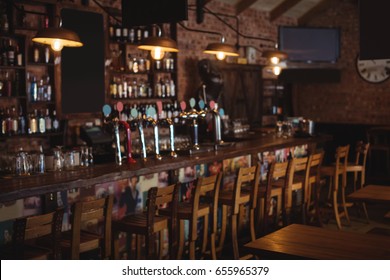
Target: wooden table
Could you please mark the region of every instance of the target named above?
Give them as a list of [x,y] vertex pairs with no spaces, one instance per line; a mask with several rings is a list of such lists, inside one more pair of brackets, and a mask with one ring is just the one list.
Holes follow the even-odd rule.
[[331,260],[345,259],[348,260],[362,260],[373,259],[390,260],[390,238],[373,234],[363,234],[341,231],[336,231],[318,227],[297,224],[293,224],[251,242],[247,243],[244,247],[247,252],[257,255],[261,258],[268,259],[308,259]]
[[373,202],[390,203],[390,186],[376,185],[368,185],[356,191],[347,196],[349,200],[364,202]]

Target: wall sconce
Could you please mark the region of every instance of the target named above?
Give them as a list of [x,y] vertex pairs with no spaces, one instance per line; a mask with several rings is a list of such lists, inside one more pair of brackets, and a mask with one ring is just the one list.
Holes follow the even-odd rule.
[[74,32],[68,29],[62,28],[62,21],[60,20],[59,27],[55,27],[42,29],[37,32],[37,33],[32,39],[33,42],[50,45],[54,51],[61,51],[63,47],[82,47],[83,43],[80,40],[79,36]]
[[161,30],[160,26],[156,25],[158,29],[158,36],[154,36],[146,38],[141,44],[138,48],[138,49],[150,51],[151,55],[154,60],[161,60],[164,56],[165,52],[178,52],[178,47],[176,41],[172,40],[171,38],[165,37],[161,37]]
[[239,56],[239,55],[236,51],[235,47],[231,45],[225,43],[225,39],[223,36],[220,43],[209,43],[204,51],[204,53],[209,54],[214,54],[218,60],[222,60],[226,58],[226,56]]

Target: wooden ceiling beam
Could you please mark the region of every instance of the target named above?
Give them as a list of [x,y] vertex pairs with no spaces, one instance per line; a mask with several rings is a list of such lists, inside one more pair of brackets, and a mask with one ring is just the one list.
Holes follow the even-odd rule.
[[280,4],[270,11],[270,21],[272,21],[276,19],[282,15],[288,10],[294,6],[302,0],[286,0],[280,3]]
[[298,26],[299,25],[306,25],[310,19],[311,19],[317,15],[319,13],[328,8],[333,1],[334,0],[323,0],[319,2],[318,3],[318,4],[313,7],[297,19]]
[[243,12],[247,9],[253,4],[258,1],[256,0],[242,0],[238,2],[235,7],[236,13],[236,15],[238,15]]

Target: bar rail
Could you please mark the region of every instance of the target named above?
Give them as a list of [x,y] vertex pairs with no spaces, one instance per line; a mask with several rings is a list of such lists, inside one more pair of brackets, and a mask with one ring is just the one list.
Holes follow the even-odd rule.
[[332,140],[331,136],[327,135],[305,138],[277,138],[273,135],[267,135],[244,141],[235,142],[216,151],[208,151],[191,155],[182,155],[175,158],[165,157],[161,160],[157,160],[152,157],[148,157],[146,162],[139,158],[135,164],[126,164],[119,166],[114,163],[100,164],[89,167],[80,167],[73,170],[69,170],[57,172],[49,172],[40,175],[20,176],[19,177],[13,176],[5,177],[0,179],[0,203],[3,203],[27,197],[43,195],[51,193],[79,188],[89,187],[97,184],[120,180],[135,176],[151,174],[166,171],[176,170],[188,166],[208,163],[236,157],[249,154],[254,155],[260,152],[283,148],[298,146],[306,144],[313,147],[326,142]]

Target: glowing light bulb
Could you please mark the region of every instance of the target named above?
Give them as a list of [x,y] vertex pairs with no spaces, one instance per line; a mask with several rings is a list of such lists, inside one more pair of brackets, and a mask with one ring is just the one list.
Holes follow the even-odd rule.
[[159,47],[155,47],[152,51],[151,49],[151,55],[154,60],[161,60],[164,56],[165,52]]
[[275,57],[271,57],[270,60],[270,62],[275,65],[279,63],[280,61],[280,59],[279,58],[274,56]]
[[279,75],[281,73],[282,69],[280,66],[274,66],[272,70],[274,74],[275,75]]
[[63,49],[63,45],[60,39],[54,39],[52,43],[51,44],[51,48],[55,51],[61,51]]
[[226,54],[223,52],[219,52],[216,54],[216,58],[219,60],[222,60],[226,58]]

